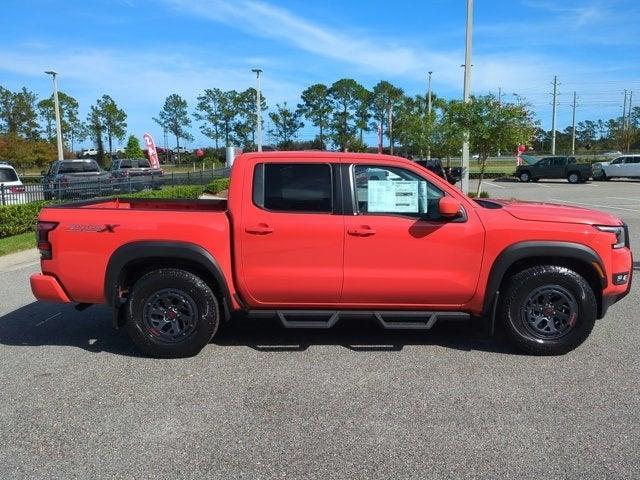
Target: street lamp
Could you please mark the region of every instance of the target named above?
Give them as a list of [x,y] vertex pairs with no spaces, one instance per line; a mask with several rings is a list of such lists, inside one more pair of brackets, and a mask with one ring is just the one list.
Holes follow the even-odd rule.
[[[432,99],[432,71],[428,71],[428,96],[427,113],[429,125],[431,125]],[[429,145],[427,151],[427,160],[431,160],[431,145],[429,140]]]
[[[471,75],[472,33],[473,11],[473,0],[467,0],[466,35],[465,55],[464,74],[464,80],[463,99],[466,104],[470,99]],[[461,187],[464,194],[468,193],[469,189],[469,132],[465,130],[462,151],[462,172]]]
[[256,114],[257,132],[256,137],[257,147],[257,151],[260,152],[262,151],[262,126],[261,107],[260,77],[262,70],[258,68],[253,68],[252,72],[256,73],[257,86],[256,91]]
[[56,123],[57,137],[57,141],[58,159],[63,161],[64,157],[62,139],[61,122],[59,107],[59,102],[58,95],[57,82],[56,78],[58,74],[57,72],[51,70],[49,71],[45,71],[44,73],[52,77],[53,88],[54,104]]

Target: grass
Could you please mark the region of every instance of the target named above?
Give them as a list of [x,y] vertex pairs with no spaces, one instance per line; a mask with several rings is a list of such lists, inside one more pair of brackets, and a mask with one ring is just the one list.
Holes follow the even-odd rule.
[[33,231],[0,239],[0,256],[32,248],[35,248],[35,237]]

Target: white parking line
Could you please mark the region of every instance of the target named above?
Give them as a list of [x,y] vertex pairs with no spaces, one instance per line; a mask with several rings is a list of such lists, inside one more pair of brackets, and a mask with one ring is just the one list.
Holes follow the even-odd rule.
[[491,187],[502,188],[502,189],[507,188],[504,186],[495,184],[492,182],[488,182],[484,181],[481,183]]
[[560,199],[551,198],[550,200],[562,203],[575,204],[579,205],[595,207],[600,208],[613,209],[632,212],[640,213],[640,210],[636,209],[632,209],[620,207],[611,206],[607,205],[571,201]]
[[640,198],[636,198],[620,197],[605,197],[611,199],[615,199],[631,201],[640,202]]

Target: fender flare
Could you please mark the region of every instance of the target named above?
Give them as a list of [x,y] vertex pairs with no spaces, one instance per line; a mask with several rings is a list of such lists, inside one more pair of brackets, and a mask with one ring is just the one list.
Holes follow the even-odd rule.
[[231,304],[231,297],[229,287],[223,272],[215,258],[206,250],[200,246],[189,242],[171,241],[140,241],[125,244],[116,249],[111,256],[108,262],[105,274],[104,290],[106,302],[112,306],[118,307],[117,292],[116,288],[122,278],[122,273],[130,262],[148,258],[165,258],[191,261],[199,265],[212,275],[221,291],[223,298],[223,314],[227,315]]
[[[483,305],[483,314],[489,314],[505,274],[516,261],[533,257],[555,257],[561,259],[569,259],[581,261],[594,268],[592,263],[596,263],[602,272],[606,272],[604,264],[598,254],[588,246],[572,242],[556,241],[526,241],[514,244],[504,249],[496,258],[489,274]],[[607,287],[607,278],[599,275],[602,289]]]

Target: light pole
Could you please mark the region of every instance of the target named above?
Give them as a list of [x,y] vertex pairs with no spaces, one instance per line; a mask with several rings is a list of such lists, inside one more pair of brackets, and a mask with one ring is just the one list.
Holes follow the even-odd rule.
[[[427,116],[430,127],[431,125],[432,100],[432,71],[428,71],[428,93]],[[427,160],[431,160],[431,154],[430,141],[429,143],[427,153]]]
[[44,74],[51,75],[52,79],[53,87],[54,105],[56,121],[57,141],[58,159],[63,161],[64,157],[62,138],[61,125],[61,121],[59,107],[58,91],[57,86],[57,82],[56,78],[58,74],[54,71],[45,71]]
[[256,74],[257,83],[256,94],[256,120],[257,132],[256,137],[257,147],[257,151],[260,152],[262,151],[262,126],[261,107],[260,76],[263,70],[256,68],[251,70]]
[[[463,99],[466,104],[470,99],[471,75],[472,35],[473,9],[473,0],[467,0],[466,35],[465,55],[464,74],[464,80]],[[469,190],[469,132],[465,130],[462,151],[462,173],[461,186],[463,193],[467,194]]]

